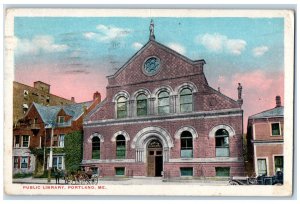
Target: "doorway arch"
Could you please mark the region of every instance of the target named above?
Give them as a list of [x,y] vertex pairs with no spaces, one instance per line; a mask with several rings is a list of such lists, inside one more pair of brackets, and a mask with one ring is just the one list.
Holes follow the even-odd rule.
[[155,138],[152,138],[147,144],[147,176],[150,177],[160,177],[163,170],[163,147],[159,139]]

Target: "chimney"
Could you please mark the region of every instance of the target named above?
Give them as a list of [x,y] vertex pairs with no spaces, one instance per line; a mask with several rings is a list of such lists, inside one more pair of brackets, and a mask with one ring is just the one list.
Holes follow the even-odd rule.
[[281,107],[281,97],[280,96],[276,96],[276,107]]
[[97,90],[93,95],[93,101],[97,100],[95,99],[100,99],[101,102],[101,95]]
[[73,97],[71,97],[71,101],[74,102],[75,102],[75,98]]

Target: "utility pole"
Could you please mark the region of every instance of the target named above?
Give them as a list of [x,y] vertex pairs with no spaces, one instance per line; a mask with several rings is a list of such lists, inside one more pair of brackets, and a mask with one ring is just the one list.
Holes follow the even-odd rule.
[[54,128],[52,123],[51,128],[51,132],[50,147],[50,151],[49,160],[48,175],[48,183],[52,182],[51,181],[51,176],[52,164],[53,156],[52,141],[54,132]]

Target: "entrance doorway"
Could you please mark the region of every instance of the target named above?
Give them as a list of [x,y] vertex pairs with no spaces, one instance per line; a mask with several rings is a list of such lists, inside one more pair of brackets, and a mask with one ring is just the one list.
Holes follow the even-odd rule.
[[163,170],[163,149],[161,144],[159,140],[155,139],[149,142],[147,149],[147,175],[150,177],[160,177]]

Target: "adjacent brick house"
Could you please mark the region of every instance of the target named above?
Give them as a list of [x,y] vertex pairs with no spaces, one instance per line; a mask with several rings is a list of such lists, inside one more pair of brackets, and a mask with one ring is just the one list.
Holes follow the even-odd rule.
[[75,103],[74,98],[70,100],[55,95],[50,93],[50,85],[43,82],[39,81],[34,82],[34,86],[33,87],[14,81],[13,84],[13,92],[14,96],[13,101],[13,116],[14,124],[20,119],[24,117],[31,103],[35,102],[35,103],[47,106],[64,105],[69,104],[73,104]]
[[251,116],[248,118],[247,137],[247,141],[249,161],[252,167],[252,172],[257,175],[262,175],[273,176],[279,170],[283,171],[283,162],[284,158],[283,154],[284,134],[284,108],[281,104],[281,100],[280,96],[276,96],[276,107]]
[[[75,131],[82,131],[82,127],[83,117],[101,101],[100,93],[96,92],[94,95],[94,101],[58,106],[45,106],[33,102],[30,106],[24,117],[17,122],[13,130],[13,173],[33,173],[31,172],[40,173],[44,171],[49,162],[49,156],[46,152],[41,155],[34,155],[32,151],[33,149],[45,152],[50,146],[57,149],[62,149],[64,146],[65,135]],[[64,161],[64,153],[53,154],[53,167],[58,167],[65,168]],[[53,128],[53,134],[52,143],[51,142],[52,126]]]
[[107,77],[108,81],[106,97],[98,106],[85,117],[83,126],[84,130],[84,146],[83,164],[93,164],[99,168],[101,176],[161,176],[162,171],[168,177],[193,176],[205,176],[209,177],[222,176],[243,175],[244,167],[242,152],[243,116],[241,93],[241,85],[239,89],[239,100],[235,101],[209,86],[203,71],[204,60],[193,61],[156,41],[153,32],[153,28],[150,28],[150,40],[113,75]]

